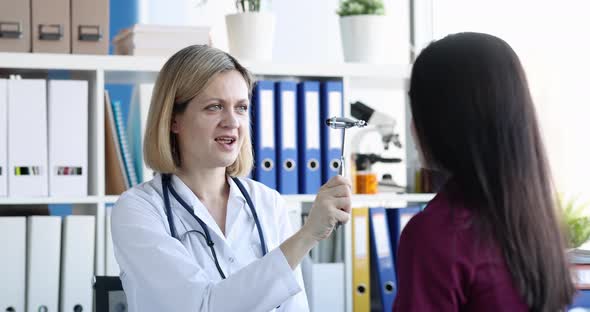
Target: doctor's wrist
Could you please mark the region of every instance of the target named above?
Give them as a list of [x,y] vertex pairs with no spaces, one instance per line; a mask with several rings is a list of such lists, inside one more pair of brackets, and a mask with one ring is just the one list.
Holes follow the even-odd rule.
[[302,228],[292,236],[280,245],[280,248],[292,269],[295,269],[309,252],[310,250],[318,244],[318,242],[309,232]]
[[314,236],[312,231],[307,228],[307,227],[304,226],[300,229],[295,234],[304,246],[309,248],[309,250],[310,250],[318,244],[319,240]]

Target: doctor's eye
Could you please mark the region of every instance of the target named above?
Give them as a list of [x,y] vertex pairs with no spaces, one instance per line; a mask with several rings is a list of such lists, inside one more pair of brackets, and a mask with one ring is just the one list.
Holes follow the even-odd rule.
[[236,110],[241,113],[244,113],[248,111],[248,105],[239,105]]
[[206,107],[206,110],[211,111],[219,111],[223,109],[221,108],[223,108],[221,104],[212,104],[214,105],[210,105]]

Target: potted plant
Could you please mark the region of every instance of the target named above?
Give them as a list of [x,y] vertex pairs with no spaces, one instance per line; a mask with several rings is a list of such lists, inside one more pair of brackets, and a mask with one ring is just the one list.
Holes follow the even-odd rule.
[[565,224],[568,241],[568,248],[576,249],[586,242],[590,239],[590,217],[584,214],[584,210],[589,207],[589,203],[579,204],[576,199],[571,199],[565,200],[560,196],[558,196],[558,205],[563,209],[563,220]]
[[348,62],[375,63],[386,63],[386,50],[385,43],[387,31],[385,12],[382,0],[345,0],[341,2],[340,7],[337,13],[340,17],[340,26],[344,60]]
[[234,14],[226,15],[226,21],[229,49],[230,53],[240,59],[254,61],[271,61],[273,44],[275,22],[275,18],[273,14],[269,12],[260,12],[260,0],[236,0],[235,2],[238,13]]

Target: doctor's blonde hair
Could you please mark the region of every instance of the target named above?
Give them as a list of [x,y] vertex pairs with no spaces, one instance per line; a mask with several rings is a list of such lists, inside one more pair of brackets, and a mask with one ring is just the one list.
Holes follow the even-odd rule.
[[[218,73],[235,70],[241,74],[248,87],[250,97],[253,84],[253,78],[249,71],[245,68],[232,56],[218,49],[203,45],[193,45],[185,48],[176,53],[165,63],[158,76],[155,84],[148,115],[143,147],[144,160],[147,166],[160,173],[175,173],[181,165],[180,152],[175,133],[171,133],[171,125],[174,114],[181,113],[186,109],[188,102],[203,91],[211,79]],[[253,164],[252,144],[249,133],[246,133],[242,147],[235,162],[226,168],[226,173],[231,176],[245,176],[251,171]],[[250,125],[246,129],[250,129]]]

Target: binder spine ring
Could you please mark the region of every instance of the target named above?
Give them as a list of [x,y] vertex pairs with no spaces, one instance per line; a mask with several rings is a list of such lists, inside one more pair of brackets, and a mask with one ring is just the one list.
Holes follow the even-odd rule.
[[292,159],[286,159],[283,166],[286,171],[293,171],[295,168],[295,161]]
[[262,160],[262,169],[265,171],[269,171],[273,169],[274,165],[274,163],[272,159],[268,158]]
[[337,171],[340,167],[340,160],[332,160],[330,164],[331,169]]
[[310,170],[314,171],[319,169],[318,161],[316,159],[312,159],[308,161],[307,166]]
[[395,289],[395,285],[390,281],[389,281],[385,283],[384,287],[385,293],[389,294],[393,293]]
[[356,290],[358,294],[364,294],[366,293],[366,289],[367,289],[365,284],[360,284],[358,285]]

